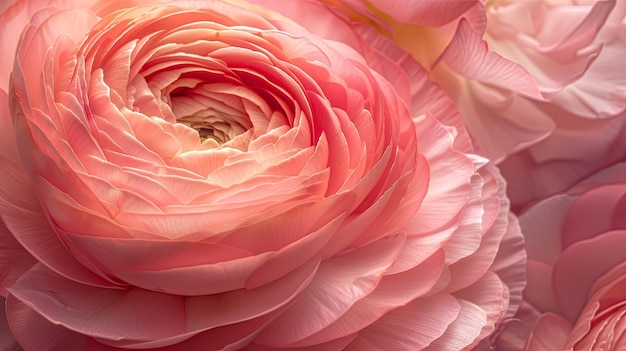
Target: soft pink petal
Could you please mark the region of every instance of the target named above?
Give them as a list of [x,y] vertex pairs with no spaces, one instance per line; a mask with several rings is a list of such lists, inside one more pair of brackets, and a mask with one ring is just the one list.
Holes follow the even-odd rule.
[[530,260],[538,261],[548,265],[553,265],[556,261],[562,250],[562,245],[561,231],[564,219],[570,206],[574,202],[575,198],[565,195],[562,195],[549,198],[531,207],[525,212],[520,215],[520,224],[525,236],[528,258]]
[[5,351],[19,351],[23,349],[18,345],[12,332],[10,329],[7,319],[6,308],[6,301],[5,297],[0,297],[0,350]]
[[385,275],[373,291],[350,307],[347,311],[331,324],[317,333],[289,346],[313,345],[326,342],[326,341],[358,334],[359,331],[379,319],[386,313],[394,309],[399,308],[416,299],[421,298],[432,291],[441,277],[444,257],[443,252],[439,251],[424,262],[409,270],[401,273]]
[[494,343],[498,350],[502,349],[508,351],[522,351],[527,340],[534,326],[535,322],[540,317],[540,312],[539,312],[527,303],[523,302],[520,308],[512,319],[507,320],[502,324],[502,328]]
[[[3,220],[8,228],[15,236],[17,240],[31,255],[50,268],[71,279],[98,286],[111,286],[111,283],[95,275],[75,260],[57,238],[35,194],[32,190],[34,187],[24,169],[14,162],[0,157],[3,171],[0,176],[0,208]],[[30,192],[24,191],[29,188]]]
[[110,344],[130,345],[150,342],[155,347],[171,345],[189,338],[201,332],[227,325],[247,321],[270,313],[288,304],[310,281],[312,273],[317,269],[318,261],[310,261],[309,263],[279,281],[254,290],[239,290],[226,295],[214,295],[186,298],[133,288],[127,290],[95,288],[71,282],[42,267],[35,268],[25,275],[11,289],[11,294],[54,323],[62,325],[81,334],[100,338]]
[[551,351],[562,351],[571,328],[571,323],[558,315],[550,313],[542,315],[537,322],[526,344],[525,350],[528,351],[540,350]]
[[[32,350],[51,351],[68,348],[78,350],[86,349],[86,337],[82,335],[75,333],[59,325],[52,324],[46,319],[23,303],[12,295],[8,295],[6,310],[8,320],[16,339],[25,350]],[[33,337],[33,333],[38,337]]]
[[12,234],[0,220],[0,296],[6,296],[8,292],[5,287],[11,286],[19,277],[31,268],[37,262],[15,239]]
[[360,332],[357,338],[345,349],[350,351],[365,350],[401,350],[405,349],[414,350],[419,350],[424,348],[442,335],[458,316],[462,309],[457,300],[447,294],[439,294],[434,296],[421,299],[417,299],[403,307],[390,311],[372,325]]
[[[572,203],[564,222],[562,230],[563,232],[562,240],[565,248],[573,243],[594,237],[603,233],[620,227],[614,225],[613,220],[618,205],[626,196],[626,186],[623,184],[607,184],[603,186],[589,191],[583,194]],[[624,216],[621,213],[619,217]]]
[[416,215],[411,221],[407,228],[411,229],[415,224],[416,232],[429,232],[449,223],[449,219],[457,215],[468,200],[471,186],[468,182],[474,171],[474,165],[470,158],[453,148],[454,138],[447,129],[431,115],[427,114],[416,121],[418,135],[420,139],[420,150],[428,160],[430,168],[430,179],[429,190]]
[[527,280],[527,286],[524,292],[524,299],[540,310],[542,311],[558,313],[560,312],[552,285],[552,279],[553,269],[552,265],[537,261],[529,260],[527,264],[528,275]]
[[[587,240],[580,241],[571,245],[563,251],[554,267],[553,284],[557,300],[564,316],[573,321],[583,308],[592,285],[597,278],[608,271],[617,264],[626,260],[626,256],[622,248],[626,241],[625,230],[614,230]],[[588,252],[601,252],[601,255],[588,256]]]
[[461,21],[454,37],[435,65],[444,63],[459,74],[470,79],[483,83],[513,90],[525,96],[541,99],[541,95],[532,77],[520,66],[513,62],[507,60],[496,53],[489,51],[485,42],[480,38],[480,34],[475,32],[466,21]]
[[[315,277],[307,288],[296,300],[293,306],[282,315],[257,338],[258,343],[279,347],[285,344],[289,344],[305,338],[328,326],[348,310],[352,305],[372,292],[379,283],[382,275],[398,256],[404,245],[404,238],[400,236],[376,242],[333,259],[327,260],[322,263]],[[302,316],[307,316],[306,321],[302,320]]]
[[13,68],[13,64],[18,43],[20,39],[20,34],[29,23],[31,18],[35,13],[43,8],[53,5],[58,8],[67,8],[75,6],[80,1],[64,0],[57,1],[45,0],[26,1],[18,0],[4,0],[0,6],[0,23],[2,23],[3,29],[0,33],[0,45],[3,49],[3,54],[0,58],[0,89],[7,89],[9,81],[10,74]]
[[501,242],[496,256],[490,270],[494,271],[507,286],[509,295],[509,308],[503,317],[503,320],[511,318],[515,314],[522,303],[522,296],[524,289],[527,289],[527,266],[527,256],[524,237],[516,217],[509,213],[507,230]]
[[558,116],[556,128],[550,137],[526,150],[511,156],[499,166],[509,183],[509,195],[515,209],[519,209],[532,201],[564,191],[592,174],[616,162],[624,157],[626,148],[626,118],[619,118],[599,120],[585,120],[568,113],[560,108],[554,107],[547,111],[552,116]]

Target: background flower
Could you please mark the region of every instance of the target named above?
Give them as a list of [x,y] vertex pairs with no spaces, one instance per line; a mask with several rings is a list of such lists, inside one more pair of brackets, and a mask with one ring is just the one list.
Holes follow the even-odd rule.
[[524,295],[525,305],[517,317],[520,321],[511,323],[500,340],[499,350],[622,350],[626,344],[625,333],[626,329],[623,323],[626,280],[626,255],[623,249],[626,236],[626,224],[624,220],[626,192],[626,163],[617,163],[595,174],[566,192],[546,199],[528,208],[519,218],[527,240],[528,260],[528,285]]
[[626,4],[622,1],[482,1],[435,3],[430,6],[447,6],[447,12],[458,16],[431,16],[405,1],[394,1],[386,6],[373,1],[374,10],[360,5],[359,1],[342,0],[361,15],[383,23],[379,27],[416,58],[429,73],[430,79],[441,85],[459,108],[468,129],[483,153],[500,165],[509,186],[508,194],[516,211],[532,201],[564,190],[598,170],[625,157],[626,78],[621,62],[626,50],[624,39]]
[[565,190],[594,172],[626,157],[626,74],[621,63],[626,52],[626,38],[623,34],[626,27],[626,4],[622,1],[598,1],[570,2],[540,1],[536,2],[518,1],[490,1],[487,6],[488,25],[485,38],[491,49],[523,66],[537,82],[546,102],[536,104],[541,115],[547,116],[554,124],[554,129],[546,139],[508,158],[500,165],[509,185],[508,193],[515,208],[519,208],[530,202]]
[[0,233],[0,257],[12,257],[12,262],[2,262],[0,286],[6,299],[6,319],[17,341],[27,350],[112,350],[128,348],[174,350],[248,349],[355,350],[390,348],[395,350],[488,349],[499,323],[513,316],[522,298],[524,253],[517,220],[511,215],[499,171],[476,154],[453,104],[411,57],[367,24],[351,23],[344,14],[315,2],[258,1],[283,13],[238,1],[181,1],[130,7],[126,0],[88,4],[80,1],[19,1],[2,12],[3,38],[25,28],[14,55],[3,58],[0,117],[5,128],[0,155],[0,215],[6,226]]

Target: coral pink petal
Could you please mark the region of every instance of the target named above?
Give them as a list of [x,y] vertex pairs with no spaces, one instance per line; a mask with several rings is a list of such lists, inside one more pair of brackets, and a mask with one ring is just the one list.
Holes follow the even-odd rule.
[[529,351],[534,351],[538,350],[545,351],[562,351],[572,326],[570,322],[558,315],[551,313],[546,313],[541,316],[536,323],[534,328],[527,342],[524,350]]
[[[288,0],[252,0],[251,3],[258,3],[265,7],[270,8],[295,21],[309,32],[323,38],[337,41],[358,48],[360,39],[349,22],[334,11],[319,1],[303,1],[295,2]],[[290,23],[275,23],[279,27],[285,27],[290,25]],[[291,31],[299,29],[291,27]],[[280,28],[284,30],[288,28]]]
[[514,318],[504,321],[501,326],[501,330],[496,332],[499,335],[495,344],[497,349],[500,350],[499,346],[504,350],[522,350],[534,326],[534,323],[541,314],[529,304],[523,301]]
[[[145,289],[181,295],[205,295],[243,288],[252,272],[268,260],[269,254],[261,255],[253,255],[249,251],[219,244],[204,244],[200,242],[107,238],[93,237],[64,233],[63,236],[69,248],[86,263],[90,263],[103,268],[106,272],[131,284]],[[206,284],[198,284],[198,280],[208,279]]]

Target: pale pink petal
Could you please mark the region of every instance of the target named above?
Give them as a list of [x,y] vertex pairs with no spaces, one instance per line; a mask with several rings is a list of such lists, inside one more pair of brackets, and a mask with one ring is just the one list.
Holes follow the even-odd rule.
[[456,34],[442,55],[434,65],[445,64],[462,76],[482,83],[509,89],[525,96],[541,99],[541,95],[533,78],[520,66],[513,62],[507,60],[496,53],[488,50],[487,45],[480,37],[480,33],[475,32],[466,21],[462,20],[459,24]]

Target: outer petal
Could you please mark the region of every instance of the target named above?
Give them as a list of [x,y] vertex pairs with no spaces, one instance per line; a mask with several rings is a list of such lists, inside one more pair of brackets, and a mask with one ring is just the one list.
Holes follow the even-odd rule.
[[[433,65],[431,77],[443,87],[459,107],[469,131],[477,140],[485,153],[497,162],[512,153],[547,136],[554,126],[553,122],[535,106],[535,102],[529,99],[543,99],[532,77],[520,66],[489,50],[478,32],[472,29],[466,21],[462,19],[452,40],[443,53]],[[530,117],[533,121],[526,121]],[[493,132],[496,128],[499,132]]]
[[570,322],[558,315],[548,313],[541,316],[534,328],[524,350],[529,351],[535,350],[558,351],[563,350],[563,346],[564,346],[571,327]]
[[11,330],[10,329],[7,321],[5,297],[0,297],[0,350],[5,351],[18,351],[22,350],[21,346],[17,342]]

